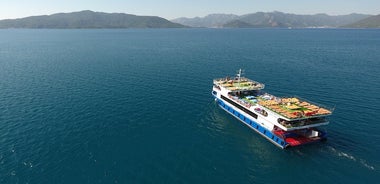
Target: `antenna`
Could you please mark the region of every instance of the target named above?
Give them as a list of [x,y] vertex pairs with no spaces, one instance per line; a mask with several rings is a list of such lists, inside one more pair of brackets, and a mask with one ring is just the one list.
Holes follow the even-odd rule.
[[239,69],[237,75],[239,83],[240,83],[242,75],[243,75],[243,70],[241,69]]
[[239,88],[240,86],[241,78],[243,74],[243,70],[241,69],[239,69],[237,74],[238,82]]

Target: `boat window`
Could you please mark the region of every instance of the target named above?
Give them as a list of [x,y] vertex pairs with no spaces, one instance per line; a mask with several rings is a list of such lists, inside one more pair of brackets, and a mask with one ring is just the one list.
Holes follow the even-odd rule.
[[221,98],[231,104],[243,111],[256,119],[257,119],[258,115],[247,109],[243,107],[235,102],[234,102],[226,97],[222,95]]

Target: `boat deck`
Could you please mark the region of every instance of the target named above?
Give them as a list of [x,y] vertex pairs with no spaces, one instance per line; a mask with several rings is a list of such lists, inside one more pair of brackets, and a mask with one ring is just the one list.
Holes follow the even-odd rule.
[[247,93],[242,93],[231,93],[230,98],[231,98],[246,106],[250,106],[253,105],[258,104],[265,108],[278,114],[290,120],[301,119],[305,119],[315,117],[330,115],[332,111],[307,101],[294,97],[286,98],[288,97],[282,98],[276,97],[267,93],[263,94],[257,94],[253,95],[246,92]]
[[283,131],[284,130],[275,130],[277,131],[273,131],[273,133],[281,137],[291,146],[297,146],[311,143],[321,141],[324,139],[325,135],[325,134],[318,136],[309,137],[301,135],[296,133]]
[[231,79],[228,77],[224,78],[216,79],[214,81],[214,84],[222,87],[228,89],[226,90],[235,91],[254,90],[259,90],[264,88],[264,84],[258,82],[242,77],[238,79],[238,78]]
[[324,115],[329,115],[333,112],[330,112],[332,111],[307,101],[294,97],[287,98],[283,98],[273,97],[272,99],[268,100],[259,100],[258,104],[289,119],[298,119],[316,117]]

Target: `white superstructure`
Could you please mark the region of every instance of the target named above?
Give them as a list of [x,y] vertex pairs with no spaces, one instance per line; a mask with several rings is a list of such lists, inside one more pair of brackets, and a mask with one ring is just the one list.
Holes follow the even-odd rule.
[[316,127],[329,124],[325,116],[332,115],[332,110],[322,106],[297,97],[278,97],[262,91],[265,86],[264,84],[251,80],[242,76],[242,70],[240,69],[236,77],[230,78],[229,77],[214,79],[212,93],[220,107],[222,108],[262,135],[273,143],[282,148],[290,146],[295,146],[322,140],[326,139],[326,133],[316,128]]

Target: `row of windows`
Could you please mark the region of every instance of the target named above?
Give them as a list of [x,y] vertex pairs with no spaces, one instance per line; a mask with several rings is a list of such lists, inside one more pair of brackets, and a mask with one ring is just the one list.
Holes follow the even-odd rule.
[[[232,113],[245,122],[250,125],[254,128],[261,132],[269,138],[269,136],[271,136],[271,139],[280,144],[283,146],[285,145],[284,141],[280,140],[272,134],[270,132],[268,136],[267,134],[267,130],[264,129],[262,132],[259,128],[259,125],[250,120],[237,112],[238,111],[235,111],[231,108],[224,104],[220,101],[219,103],[225,108]],[[230,99],[224,99],[227,101]],[[239,107],[238,105],[237,107]],[[223,99],[223,96],[222,97]]]
[[239,103],[234,102],[226,97],[222,95],[221,98],[231,104],[238,108],[246,113],[250,115],[256,119],[257,119],[258,115],[247,109],[238,104]]

